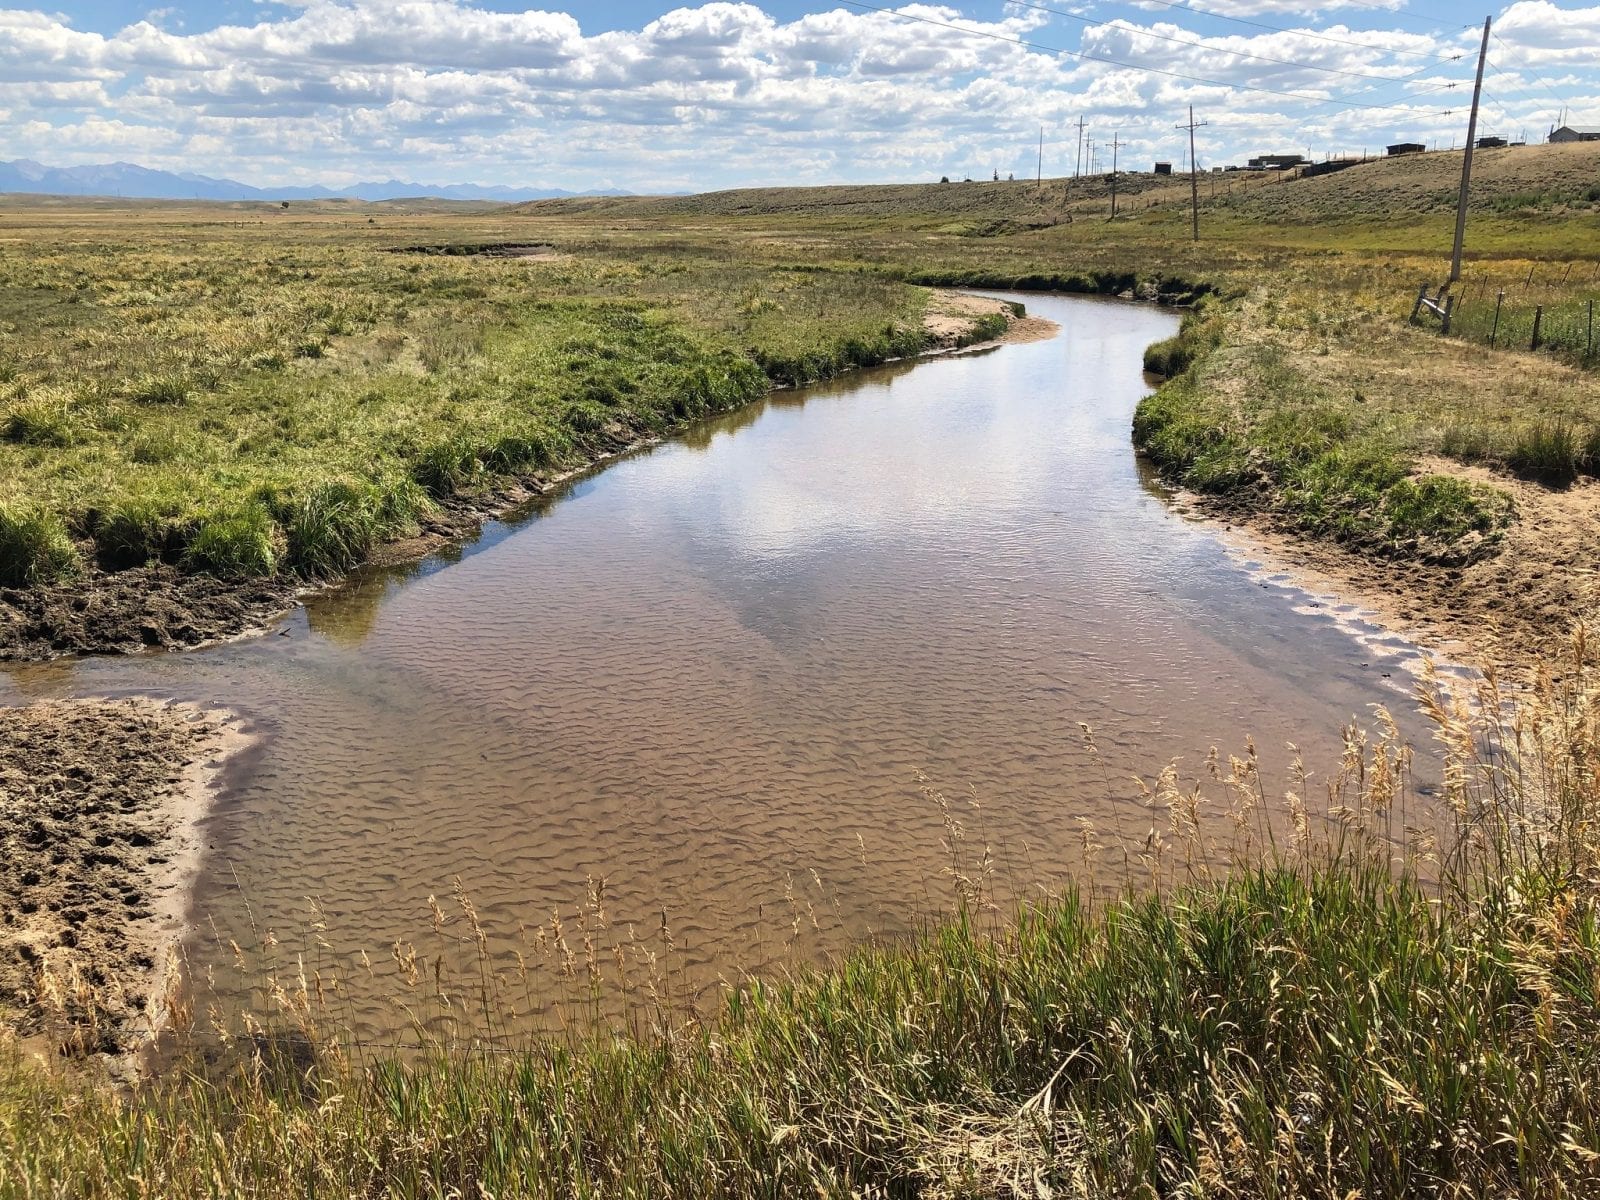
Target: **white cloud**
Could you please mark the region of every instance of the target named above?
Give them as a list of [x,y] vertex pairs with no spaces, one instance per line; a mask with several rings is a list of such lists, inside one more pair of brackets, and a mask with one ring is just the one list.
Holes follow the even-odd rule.
[[[79,31],[64,17],[0,9],[0,94],[12,153],[65,162],[144,154],[151,165],[291,183],[313,174],[337,183],[374,174],[581,186],[618,182],[643,191],[789,179],[919,177],[1024,169],[1040,124],[1050,126],[1053,159],[1075,139],[1065,124],[1085,112],[1100,136],[1120,131],[1135,157],[1182,157],[1175,120],[1193,102],[1212,122],[1202,154],[1208,162],[1279,146],[1332,151],[1382,142],[1389,132],[1435,135],[1465,121],[1438,113],[1462,103],[1461,91],[1424,94],[1471,68],[1418,57],[1438,46],[1427,34],[1384,27],[1385,14],[1364,0],[1365,17],[1314,29],[1201,35],[1173,8],[1109,25],[1064,28],[1039,11],[1019,8],[996,20],[973,20],[956,5],[904,5],[908,18],[841,8],[781,23],[754,3],[715,2],[671,10],[638,30],[587,34],[568,12],[489,12],[466,0],[299,0],[262,9],[280,16],[188,34],[158,27],[161,12],[111,35]],[[1561,10],[1544,0],[1517,0],[1500,21],[1507,95],[1491,97],[1497,124],[1542,126],[1534,97],[1549,97],[1530,72],[1558,69],[1572,92],[1595,93],[1600,7]],[[1301,14],[1326,7],[1266,0],[1208,0],[1213,11]],[[1015,44],[1033,40],[1171,74],[1153,74]],[[1244,90],[1248,86],[1338,102],[1319,104]],[[1399,106],[1397,111],[1344,111],[1345,102]]]

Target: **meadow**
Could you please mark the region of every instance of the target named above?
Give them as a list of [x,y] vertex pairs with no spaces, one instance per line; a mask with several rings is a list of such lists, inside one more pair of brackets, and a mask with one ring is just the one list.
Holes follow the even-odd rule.
[[[1249,173],[1204,180],[1206,238],[1189,245],[1184,181],[1125,174],[1125,211],[1110,222],[1106,179],[747,191],[689,198],[559,201],[486,212],[406,206],[13,205],[0,229],[0,586],[30,588],[159,561],[221,577],[335,578],[417,525],[436,503],[510,477],[548,476],[782,387],[928,349],[921,321],[931,286],[984,286],[1150,296],[1185,304],[1213,297],[1206,335],[1219,363],[1200,385],[1150,408],[1141,439],[1175,406],[1221,438],[1203,455],[1192,430],[1170,429],[1155,457],[1178,481],[1291,513],[1308,529],[1438,560],[1469,560],[1491,548],[1508,514],[1480,490],[1435,483],[1412,495],[1418,457],[1434,454],[1545,478],[1576,478],[1600,449],[1593,377],[1548,363],[1573,354],[1572,318],[1593,295],[1592,148],[1539,147],[1488,160],[1456,334],[1481,342],[1488,294],[1510,288],[1503,333],[1489,354],[1436,346],[1401,322],[1448,232],[1448,154],[1375,164],[1307,181]],[[1544,354],[1531,373],[1515,354],[1534,303],[1550,306]],[[1562,260],[1530,261],[1524,247],[1548,235],[1563,243]],[[1252,404],[1230,404],[1228,389],[1250,391]],[[1327,519],[1328,510],[1353,509],[1351,523]]]

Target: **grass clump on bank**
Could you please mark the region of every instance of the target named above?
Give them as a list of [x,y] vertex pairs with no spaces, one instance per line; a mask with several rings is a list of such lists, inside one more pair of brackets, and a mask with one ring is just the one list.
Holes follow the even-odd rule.
[[81,567],[81,560],[62,522],[51,513],[0,506],[0,586],[16,588],[56,583],[76,577]]
[[1293,357],[1276,341],[1228,342],[1230,323],[1240,315],[1212,305],[1187,314],[1178,335],[1147,350],[1145,367],[1170,378],[1137,408],[1134,423],[1134,443],[1176,484],[1250,508],[1273,511],[1301,530],[1386,554],[1444,563],[1470,562],[1490,552],[1514,515],[1509,498],[1497,489],[1451,476],[1416,473],[1415,458],[1389,428],[1370,419],[1357,395],[1354,403],[1341,401],[1315,382],[1315,364]]
[[[1001,926],[985,907],[981,873],[952,858],[961,904],[954,916],[901,945],[857,951],[832,967],[730,991],[717,1015],[621,1033],[598,1028],[492,1055],[445,1049],[402,1062],[348,1041],[323,1022],[339,1005],[336,982],[295,967],[273,987],[280,1036],[258,1032],[236,1043],[237,1066],[173,1072],[128,1097],[0,1055],[0,1195],[46,1194],[64,1182],[85,1198],[154,1190],[171,1197],[256,1194],[292,1179],[307,1194],[387,1196],[1178,1196],[1289,1197],[1519,1195],[1579,1198],[1600,1184],[1600,921],[1594,820],[1600,708],[1588,686],[1594,667],[1581,643],[1566,685],[1545,684],[1514,717],[1491,682],[1467,705],[1428,700],[1444,748],[1441,843],[1406,827],[1427,809],[1410,788],[1410,757],[1391,724],[1371,743],[1354,731],[1322,805],[1290,797],[1293,832],[1267,857],[1211,872],[1202,797],[1160,787],[1169,827],[1132,854],[1154,888],[1098,905],[1070,893],[1032,905]],[[1235,760],[1220,786],[1231,799],[1217,818],[1250,829],[1263,817],[1254,762]]]

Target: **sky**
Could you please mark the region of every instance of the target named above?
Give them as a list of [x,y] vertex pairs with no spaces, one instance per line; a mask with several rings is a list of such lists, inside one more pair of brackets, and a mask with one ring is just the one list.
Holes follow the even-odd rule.
[[747,186],[1033,175],[1042,131],[1046,176],[1111,165],[1147,170],[1157,158],[1187,166],[1187,110],[1195,108],[1197,156],[1203,168],[1266,153],[1361,154],[1402,139],[1446,146],[1464,140],[1483,17],[1493,17],[1479,133],[1541,141],[1555,123],[1600,125],[1600,4],[1527,0],[1480,9],[1451,0],[1198,0],[1191,6],[1164,0],[951,0],[945,4],[785,0],[689,4],[548,0],[545,8],[505,0],[173,0],[76,0],[51,9],[0,8],[0,159],[28,158],[54,166],[121,161],[266,185],[347,184],[372,179],[660,192]]

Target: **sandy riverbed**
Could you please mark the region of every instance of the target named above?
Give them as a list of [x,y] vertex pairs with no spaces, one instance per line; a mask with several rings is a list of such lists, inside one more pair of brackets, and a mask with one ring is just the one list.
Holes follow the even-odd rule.
[[133,1048],[160,1026],[169,954],[183,930],[200,848],[199,823],[205,815],[213,781],[224,760],[247,740],[234,720],[186,706],[130,699],[56,701],[0,710],[0,1022],[39,1051],[119,1055]]

